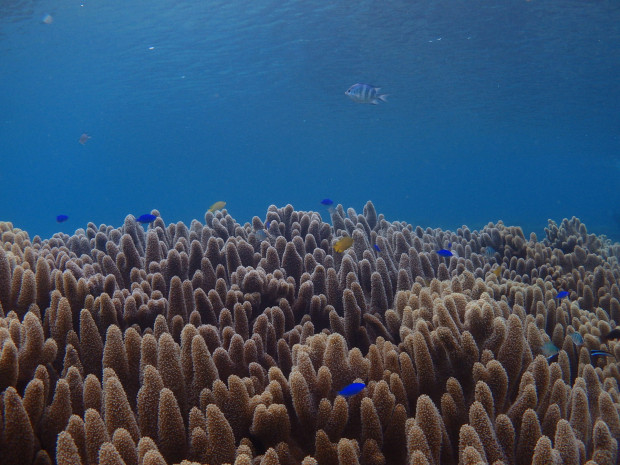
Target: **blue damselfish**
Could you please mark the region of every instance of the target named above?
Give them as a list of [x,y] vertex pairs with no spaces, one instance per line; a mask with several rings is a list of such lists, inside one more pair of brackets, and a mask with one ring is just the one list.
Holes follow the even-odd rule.
[[364,383],[351,383],[337,393],[345,397],[350,396],[357,394],[363,390],[366,386]]
[[137,218],[137,221],[140,223],[150,223],[154,221],[157,217],[156,215],[148,214],[143,214]]

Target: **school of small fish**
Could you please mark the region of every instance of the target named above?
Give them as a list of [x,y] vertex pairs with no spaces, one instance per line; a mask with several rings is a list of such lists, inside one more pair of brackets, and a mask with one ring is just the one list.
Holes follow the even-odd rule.
[[[345,236],[336,241],[333,245],[334,252],[342,253],[352,246],[355,240],[352,237]],[[548,342],[542,346],[542,352],[550,363],[558,357],[559,350],[552,342]],[[255,237],[261,241],[268,239],[271,236],[269,232],[270,221],[266,221],[264,229],[259,229],[255,231]],[[142,224],[151,224],[158,216],[151,214],[142,214],[136,218],[136,221]],[[620,328],[616,328],[600,338],[602,342],[620,338]],[[366,386],[362,383],[353,383],[339,392],[343,395],[352,395],[344,393],[360,388],[355,393],[360,391]],[[444,257],[451,257],[456,255],[450,249],[453,245],[449,242],[446,249],[435,250],[438,255]],[[574,332],[570,335],[576,347],[581,347],[584,343],[583,338],[579,332]],[[208,210],[210,212],[220,210],[226,206],[226,201],[217,201],[210,206]],[[614,357],[608,352],[597,350],[590,351],[592,357],[603,356]],[[495,250],[489,246],[484,249],[486,257],[490,259],[494,256]],[[333,208],[334,201],[329,198],[325,198],[319,202],[325,206]],[[503,268],[501,263],[491,271],[499,279]],[[555,298],[559,300],[566,298],[571,294],[567,291],[559,291]],[[56,222],[61,223],[66,222],[69,218],[66,214],[61,214],[56,216]],[[80,138],[80,143],[84,144],[91,137],[84,133]],[[376,243],[372,246],[377,252],[381,252],[380,248]]]
[[[550,364],[557,360],[560,351],[550,340],[541,347],[541,352],[546,358],[549,364]],[[613,354],[607,351],[591,349],[589,352],[592,359],[596,359],[598,357],[605,357],[616,358]],[[584,344],[584,340],[581,334],[577,332],[573,332],[570,336],[577,349],[581,348]],[[616,333],[615,337],[618,338],[620,335],[620,330],[615,328]],[[602,341],[605,338],[601,338]]]
[[[376,103],[377,99],[384,101],[385,95],[377,95],[379,88],[363,84],[356,84],[345,93],[360,103]],[[542,346],[541,351],[550,364],[557,360],[560,350],[550,340]],[[338,394],[347,397],[355,395],[365,389],[366,385],[360,382],[355,382],[348,385],[338,392]],[[354,238],[345,235],[333,244],[334,252],[343,253],[354,244]],[[271,221],[267,221],[262,229],[257,229],[254,234],[261,242],[271,237],[269,230]],[[608,333],[600,337],[601,342],[620,339],[620,328],[615,328]],[[146,213],[137,217],[136,221],[142,224],[149,224],[156,220],[156,215]],[[446,257],[457,256],[451,250],[452,244],[448,242],[447,247],[435,251],[439,256]],[[594,360],[598,357],[615,357],[611,353],[604,350],[589,350],[590,355]],[[569,335],[578,349],[584,345],[583,336],[578,332],[574,332]],[[217,201],[210,206],[208,211],[213,212],[223,209],[226,205],[226,201]],[[488,245],[483,251],[487,259],[492,259],[497,251]],[[334,201],[329,198],[325,198],[319,202],[328,207],[331,213],[334,208]],[[561,300],[570,296],[570,291],[563,290],[557,292],[555,299]],[[503,267],[501,262],[491,271],[497,278],[501,277]],[[69,218],[67,214],[60,214],[55,217],[58,223],[66,222]],[[84,133],[79,140],[80,144],[84,145],[91,137]],[[376,243],[372,246],[377,252],[381,252],[380,248]]]

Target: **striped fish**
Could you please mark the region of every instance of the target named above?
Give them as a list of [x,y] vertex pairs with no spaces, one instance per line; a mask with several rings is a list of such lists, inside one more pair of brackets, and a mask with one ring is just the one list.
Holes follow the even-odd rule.
[[379,94],[380,88],[368,84],[358,83],[350,87],[350,88],[344,93],[354,101],[358,103],[364,103],[377,105],[380,101],[387,102],[387,94]]

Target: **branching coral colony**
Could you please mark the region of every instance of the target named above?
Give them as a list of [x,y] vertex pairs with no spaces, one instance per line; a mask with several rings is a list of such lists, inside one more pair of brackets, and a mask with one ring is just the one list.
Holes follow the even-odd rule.
[[[332,227],[316,213],[270,206],[264,223],[255,216],[251,224],[239,225],[224,211],[205,214],[205,223],[166,225],[159,216],[146,231],[129,215],[121,228],[91,225],[72,236],[57,234],[45,242],[2,222],[0,257],[0,460],[1,464],[146,465],[179,463],[292,465],[471,464],[553,464],[618,464],[620,344],[604,337],[620,323],[619,246],[588,233],[578,219],[549,224],[545,239],[525,238],[520,228],[491,223],[479,231],[426,229],[384,219],[368,201],[362,215],[340,206],[332,212]],[[352,382],[365,383],[363,391],[345,398],[337,392]],[[353,238],[353,246],[341,253],[334,252],[333,244],[344,235]],[[543,355],[550,342],[557,350],[553,358]],[[452,256],[437,255],[450,242]],[[604,350],[608,355],[592,357],[591,350]],[[567,298],[556,298],[560,289],[570,292]]]

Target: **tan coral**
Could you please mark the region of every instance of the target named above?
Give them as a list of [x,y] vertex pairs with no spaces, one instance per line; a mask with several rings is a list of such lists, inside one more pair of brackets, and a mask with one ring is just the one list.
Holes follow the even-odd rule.
[[[0,370],[2,374],[2,430],[6,436],[7,404],[15,391],[23,395],[19,428],[31,425],[33,463],[51,463],[59,440],[66,460],[130,464],[196,460],[205,463],[265,463],[338,465],[342,462],[387,465],[407,463],[528,463],[617,461],[616,437],[620,435],[618,369],[610,358],[591,359],[588,349],[602,349],[620,357],[620,343],[599,340],[619,323],[618,248],[591,234],[576,219],[550,225],[543,240],[525,237],[519,228],[490,223],[476,232],[464,227],[452,232],[387,222],[368,202],[362,215],[338,206],[332,214],[333,228],[315,213],[271,206],[264,220],[271,221],[268,236],[261,241],[256,233],[266,226],[258,217],[241,226],[225,211],[207,214],[204,222],[165,224],[160,215],[146,231],[129,215],[121,228],[89,226],[72,236],[58,235],[42,242],[8,225],[0,227]],[[343,254],[333,254],[332,241],[345,234],[355,238],[353,246]],[[336,393],[353,380],[367,384],[362,393],[346,398]],[[548,363],[541,351],[549,339],[561,349],[556,362]],[[434,250],[449,241],[458,257],[440,258]],[[575,331],[583,335],[584,347],[576,348],[571,337]],[[571,290],[567,299],[556,299],[558,289]]]

